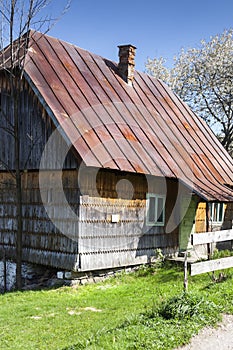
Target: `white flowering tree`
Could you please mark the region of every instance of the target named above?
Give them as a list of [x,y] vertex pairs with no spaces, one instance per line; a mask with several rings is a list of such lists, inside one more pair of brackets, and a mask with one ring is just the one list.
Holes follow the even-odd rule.
[[196,114],[204,119],[212,128],[228,152],[233,156],[233,28],[225,31],[220,35],[213,36],[208,42],[202,40],[198,48],[191,48],[186,51],[182,49],[178,56],[174,58],[174,65],[170,69],[165,66],[166,62],[164,58],[147,59],[146,68],[148,73],[166,82],[192,109]]

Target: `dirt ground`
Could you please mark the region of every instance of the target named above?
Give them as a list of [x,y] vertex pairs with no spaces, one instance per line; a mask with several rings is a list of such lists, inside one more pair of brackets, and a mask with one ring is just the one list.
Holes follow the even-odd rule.
[[197,335],[192,338],[190,343],[186,346],[180,347],[175,350],[233,350],[233,315],[224,315],[222,321],[217,328],[206,327]]

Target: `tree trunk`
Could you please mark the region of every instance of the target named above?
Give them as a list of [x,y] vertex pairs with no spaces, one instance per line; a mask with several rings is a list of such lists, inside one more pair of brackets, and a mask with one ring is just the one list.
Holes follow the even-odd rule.
[[16,207],[17,223],[16,246],[16,288],[20,291],[22,288],[22,228],[23,224],[22,211],[22,182],[20,164],[20,147],[19,114],[20,113],[19,108],[20,108],[19,103],[20,79],[18,80],[16,77],[15,86],[13,86],[14,112],[14,131],[15,153],[15,166],[16,188]]
[[17,209],[16,214],[17,212],[17,224],[16,245],[16,288],[19,290],[23,289],[22,288],[22,192],[21,185],[22,187],[21,178],[21,172],[16,170],[16,193]]

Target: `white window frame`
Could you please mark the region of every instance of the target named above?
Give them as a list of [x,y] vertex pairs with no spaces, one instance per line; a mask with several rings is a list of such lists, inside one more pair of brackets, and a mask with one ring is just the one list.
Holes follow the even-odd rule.
[[[151,193],[147,193],[146,202],[146,222],[147,226],[164,226],[165,224],[165,204],[166,196],[164,195],[157,194]],[[153,198],[155,199],[154,206],[155,207],[154,220],[150,220],[150,199]],[[162,212],[163,213],[158,213],[158,203],[161,198],[162,200]],[[158,221],[159,217],[162,214],[162,221]]]
[[[211,202],[213,203],[209,203],[210,217],[210,221],[214,224],[219,224],[223,223],[224,219],[225,209],[224,203],[222,202]],[[221,210],[222,212],[222,216],[220,219]],[[221,207],[222,205],[222,209],[220,209]]]

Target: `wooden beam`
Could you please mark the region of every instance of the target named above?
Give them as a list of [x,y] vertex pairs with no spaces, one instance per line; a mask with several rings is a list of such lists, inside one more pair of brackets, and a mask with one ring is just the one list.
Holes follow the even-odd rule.
[[191,276],[208,272],[225,269],[228,268],[233,267],[233,257],[228,257],[219,259],[214,260],[210,260],[196,263],[191,264]]
[[211,243],[218,242],[222,241],[233,240],[233,229],[228,229],[230,230],[224,230],[212,232],[196,233],[192,234],[191,241],[192,245],[197,245]]

